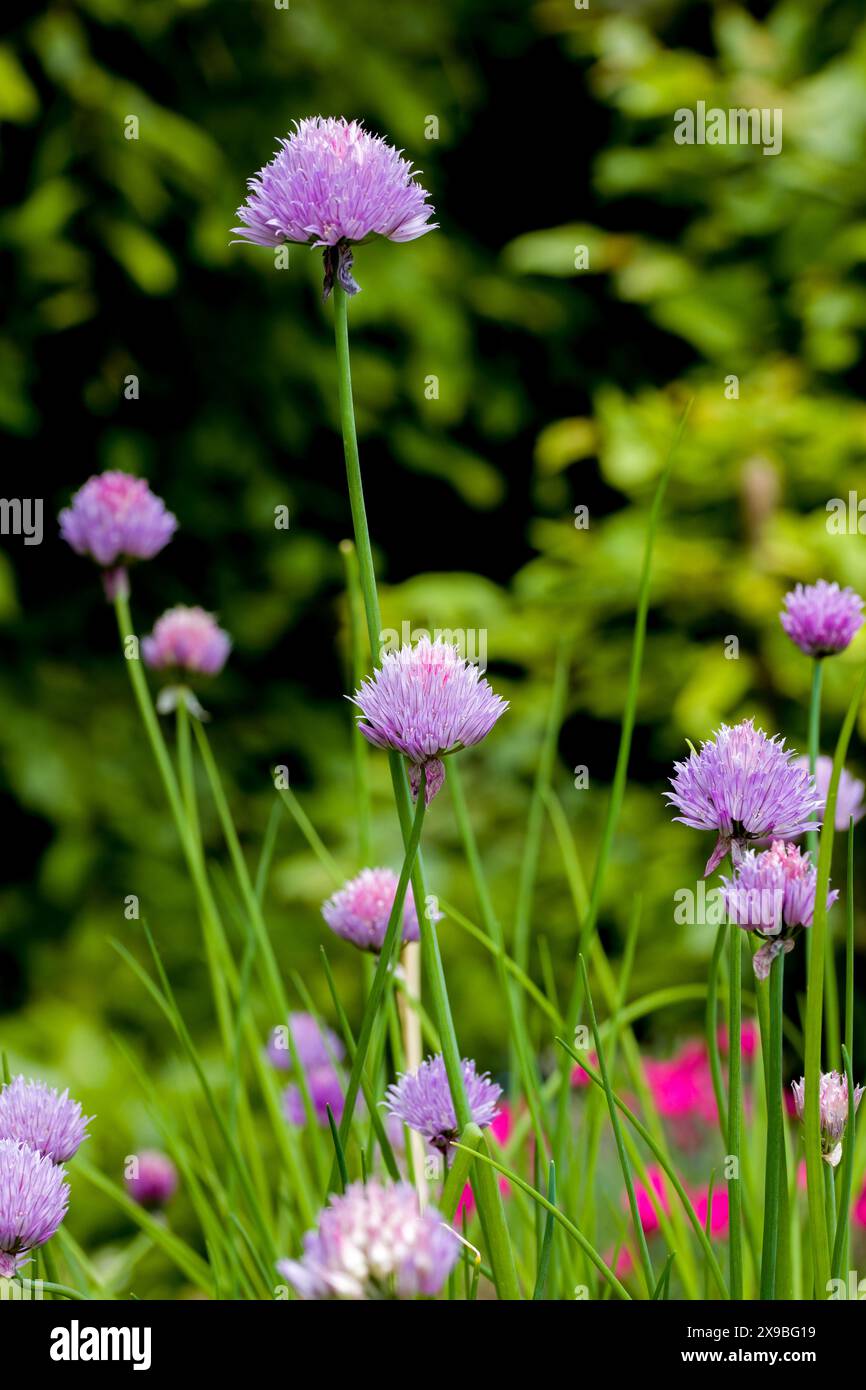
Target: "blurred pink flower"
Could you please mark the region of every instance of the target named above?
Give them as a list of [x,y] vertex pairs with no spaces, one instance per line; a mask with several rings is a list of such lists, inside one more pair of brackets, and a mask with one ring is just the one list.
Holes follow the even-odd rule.
[[[571,1085],[577,1087],[587,1087],[592,1085],[589,1075],[583,1067],[577,1063],[572,1070],[570,1078]],[[591,1051],[587,1055],[589,1061],[595,1070],[597,1069],[598,1063],[597,1053]]]
[[[756,1054],[759,1045],[760,1035],[757,1022],[752,1019],[743,1019],[741,1029],[741,1050],[743,1058],[747,1060],[752,1060]],[[722,1055],[728,1055],[728,1031],[727,1026],[723,1025],[718,1030],[718,1044]]]
[[664,1117],[691,1121],[697,1119],[708,1124],[716,1123],[717,1112],[707,1051],[702,1041],[687,1041],[671,1059],[650,1059],[645,1064],[646,1077],[659,1113]]
[[[729,1223],[729,1202],[727,1189],[723,1187],[714,1189],[712,1197],[712,1206],[710,1214],[710,1236],[716,1236],[727,1235]],[[707,1224],[709,1188],[699,1191],[694,1200],[695,1213],[705,1229]]]
[[[635,1194],[640,1221],[645,1233],[650,1234],[657,1230],[660,1224],[659,1217],[648,1188],[637,1181],[635,1185]],[[671,1209],[665,1187],[664,1173],[660,1167],[651,1167],[647,1171],[651,1187],[663,1212],[667,1215]],[[622,1198],[624,1209],[628,1210],[628,1195],[623,1191]]]

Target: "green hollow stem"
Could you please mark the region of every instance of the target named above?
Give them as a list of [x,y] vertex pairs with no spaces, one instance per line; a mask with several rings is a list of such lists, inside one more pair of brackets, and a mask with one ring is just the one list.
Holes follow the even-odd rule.
[[742,979],[742,940],[740,926],[734,923],[730,928],[729,973],[729,1030],[728,1055],[729,1059],[727,1159],[731,1174],[728,1180],[729,1206],[729,1290],[732,1301],[740,1301],[743,1296],[743,1250],[741,1173],[742,1105],[741,999]]
[[[333,293],[339,410],[345,458],[348,491],[359,570],[359,577],[371,655],[375,659],[381,636],[381,620],[371,544],[364,499],[353,404],[348,329],[348,300],[342,287],[336,284]],[[434,918],[427,910],[427,897],[423,861],[419,853],[415,858],[411,881],[420,927],[422,965],[433,1008],[433,1016],[440,1036],[443,1058],[456,1118],[460,1131],[472,1120],[462,1073],[462,1061],[451,1011]],[[510,1242],[502,1229],[501,1202],[493,1203],[490,1195],[499,1193],[495,1180],[484,1175],[477,1185],[479,1215],[486,1233],[496,1228],[494,1271],[499,1297],[511,1299],[521,1297]],[[389,753],[389,768],[404,847],[408,845],[412,832],[411,798],[403,761],[398,752]]]
[[[663,502],[678,445],[684,431],[691,407],[690,401],[683,412],[674,435],[657,485],[648,520],[642,564],[625,703],[615,771],[591,887],[589,905],[580,927],[572,989],[566,1014],[566,1033],[572,1039],[579,1019],[582,1000],[582,977],[577,961],[580,954],[588,957],[597,923],[608,863],[625,792],[647,628],[654,544]],[[569,1114],[568,1059],[564,1056],[560,1063],[561,1075],[554,1146],[554,1159],[558,1175],[563,1173]]]
[[[824,960],[824,1024],[826,1051],[827,1057],[838,1058],[840,1045],[840,1009],[835,967],[832,920],[828,919],[826,944]],[[812,676],[808,723],[808,753],[810,773],[814,776],[820,749],[820,730],[824,659],[815,657],[812,663]],[[817,829],[807,831],[807,844],[813,864],[817,862],[819,840]]]
[[784,1142],[782,1095],[782,1040],[784,955],[782,951],[772,962],[770,974],[769,1042],[765,1065],[767,1101],[767,1131],[764,1197],[764,1221],[760,1287],[761,1300],[773,1300],[776,1296],[776,1279],[780,1225],[782,1217],[781,1191]]
[[806,997],[804,1131],[809,1219],[815,1293],[819,1300],[827,1297],[831,1274],[829,1232],[824,1199],[823,1159],[821,1154],[820,1091],[824,960],[828,915],[827,900],[833,848],[836,807],[839,783],[850,740],[866,687],[866,663],[864,665],[838,737],[827,795],[819,844],[818,869],[812,929],[809,933],[808,980]]

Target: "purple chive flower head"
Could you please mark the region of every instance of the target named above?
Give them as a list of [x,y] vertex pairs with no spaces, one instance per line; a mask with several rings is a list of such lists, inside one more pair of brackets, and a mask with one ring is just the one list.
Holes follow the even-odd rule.
[[[866,813],[866,805],[864,805],[864,783],[850,774],[843,767],[838,786],[834,821],[836,831],[847,831],[852,816],[856,824]],[[817,790],[822,802],[819,813],[823,818],[833,767],[833,759],[826,755],[821,755],[816,759],[815,770],[815,779]],[[797,760],[797,766],[808,769],[810,760],[806,757]]]
[[336,275],[342,288],[351,295],[360,289],[351,276],[352,246],[378,235],[399,243],[413,240],[436,228],[430,219],[434,212],[426,190],[416,181],[413,165],[381,137],[370,136],[357,121],[318,117],[300,120],[286,139],[281,139],[275,157],[248,181],[249,195],[236,214],[243,225],[233,229],[240,238],[271,249],[287,241],[324,248],[326,299]]
[[[448,1082],[443,1056],[439,1054],[423,1061],[415,1072],[400,1074],[397,1082],[387,1089],[384,1103],[389,1113],[395,1115],[410,1128],[422,1134],[431,1146],[445,1154],[459,1131]],[[498,1113],[497,1103],[502,1093],[501,1087],[491,1080],[488,1073],[477,1075],[474,1060],[464,1059],[462,1065],[465,1088],[473,1122],[482,1128],[489,1126]]]
[[837,582],[829,583],[822,579],[807,587],[799,584],[785,596],[786,611],[780,613],[780,621],[787,635],[807,655],[818,657],[836,654],[846,649],[863,623],[864,600],[849,587],[841,590]]
[[[833,1071],[821,1075],[819,1091],[820,1121],[822,1145],[822,1157],[832,1168],[839,1164],[842,1154],[842,1143],[848,1120],[848,1084],[846,1075]],[[793,1082],[792,1087],[797,1115],[802,1121],[805,1107],[805,1079],[801,1078],[799,1082]],[[857,1085],[854,1092],[854,1110],[858,1109],[864,1088]]]
[[24,1143],[56,1164],[64,1163],[71,1159],[88,1136],[86,1130],[93,1117],[84,1117],[80,1104],[69,1098],[68,1089],[61,1093],[38,1081],[28,1081],[20,1074],[0,1091],[0,1139]]
[[307,1072],[316,1068],[332,1066],[332,1060],[341,1061],[344,1056],[343,1044],[334,1032],[326,1027],[322,1028],[312,1014],[297,1012],[289,1015],[289,1024],[277,1027],[271,1033],[267,1047],[268,1056],[272,1064],[280,1070],[289,1071],[292,1067],[292,1056],[288,1037],[289,1029],[301,1067]]
[[737,858],[748,843],[769,838],[789,840],[821,824],[810,819],[823,803],[809,771],[796,764],[794,750],[786,750],[781,736],[768,737],[763,730],[756,730],[751,719],[734,726],[722,725],[711,740],[702,743],[700,752],[692,751],[688,760],[674,763],[676,776],[670,779],[673,791],[665,794],[669,803],[681,813],[673,819],[695,828],[717,831],[718,841],[703,873],[710,875],[729,851]]
[[[344,1095],[340,1077],[333,1065],[327,1064],[312,1068],[305,1073],[311,1101],[320,1124],[324,1127],[328,1126],[327,1111],[329,1106],[336,1123],[341,1121],[344,1105]],[[287,1087],[283,1095],[283,1108],[288,1122],[294,1126],[306,1125],[307,1119],[302,1093],[299,1086],[293,1084]]]
[[125,565],[132,561],[152,558],[164,548],[177,528],[177,519],[167,510],[163,501],[152,493],[146,481],[119,471],[108,471],[91,477],[74,495],[70,506],[61,511],[59,518],[61,535],[77,554],[91,556],[107,573],[104,577],[109,598],[126,588]]
[[142,640],[141,649],[145,663],[153,669],[166,670],[204,676],[214,676],[222,670],[231,649],[231,640],[228,634],[219,627],[214,616],[201,608],[178,605],[166,611],[155,623],[152,635]]
[[54,1235],[66,1215],[69,1191],[64,1169],[26,1144],[10,1139],[0,1139],[0,1277],[9,1278],[27,1261],[29,1252],[42,1245]]
[[[817,868],[810,863],[810,856],[792,844],[774,840],[771,849],[759,853],[750,849],[744,853],[731,878],[723,878],[723,894],[729,920],[747,930],[754,930],[767,939],[752,959],[756,978],[766,979],[775,956],[792,951],[798,930],[812,926],[817,882]],[[827,909],[838,899],[838,889],[828,893]]]
[[[398,885],[398,878],[389,868],[366,868],[323,903],[322,910],[323,919],[334,933],[364,950],[379,952],[383,944]],[[419,940],[419,926],[411,889],[404,899],[402,941],[410,942]]]
[[378,1300],[383,1298],[410,1299],[419,1295],[438,1294],[459,1255],[459,1241],[432,1205],[420,1212],[414,1187],[404,1183],[388,1185],[372,1180],[350,1184],[343,1195],[334,1197],[320,1215],[318,1229],[305,1235],[302,1259],[281,1261],[276,1268],[303,1300]]
[[476,666],[461,656],[457,646],[425,635],[414,645],[404,645],[399,651],[383,655],[381,667],[363,682],[352,701],[363,711],[357,725],[364,736],[375,746],[397,750],[409,759],[411,787],[416,798],[420,786],[422,766],[425,774],[425,797],[428,805],[444,782],[445,771],[442,757],[482,741],[509,705],[495,694]]
[[125,1174],[124,1183],[128,1195],[140,1205],[146,1208],[158,1208],[167,1204],[177,1190],[178,1174],[175,1165],[167,1155],[159,1151],[145,1150],[134,1157]]

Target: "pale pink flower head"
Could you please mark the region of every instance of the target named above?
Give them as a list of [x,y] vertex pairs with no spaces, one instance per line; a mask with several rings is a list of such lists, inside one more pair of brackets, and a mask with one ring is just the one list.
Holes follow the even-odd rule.
[[[842,1154],[842,1142],[848,1122],[849,1099],[847,1077],[835,1071],[821,1075],[819,1094],[822,1158],[834,1168],[839,1164]],[[799,1082],[791,1083],[798,1118],[803,1119],[805,1104],[805,1079],[801,1078]],[[863,1094],[863,1087],[857,1085],[854,1092],[853,1104],[856,1112]]]
[[862,625],[864,601],[853,589],[820,579],[813,585],[804,586],[800,583],[784,597],[786,609],[780,615],[780,621],[786,633],[805,654],[819,658],[838,653],[846,649]]
[[[730,921],[765,938],[765,942],[752,958],[756,978],[766,979],[774,959],[782,952],[787,953],[792,950],[799,931],[812,925],[817,883],[817,869],[811,864],[809,853],[803,853],[796,845],[774,840],[771,849],[758,853],[750,849],[743,855],[731,878],[723,878],[723,894]],[[827,898],[827,909],[837,900],[839,890],[831,890]]]
[[421,768],[425,776],[425,798],[428,805],[441,787],[445,776],[444,757],[483,740],[509,705],[495,694],[476,666],[461,656],[458,647],[438,637],[433,641],[425,634],[414,645],[406,644],[399,651],[384,653],[381,667],[364,681],[352,700],[362,712],[357,725],[363,735],[375,746],[400,752],[410,761],[410,783],[416,798],[421,782]]
[[696,1196],[694,1202],[695,1213],[702,1226],[706,1229],[707,1225],[707,1218],[709,1213],[709,1233],[711,1238],[723,1236],[727,1234],[729,1226],[729,1198],[727,1189],[723,1186],[713,1190],[711,1209],[709,1203],[709,1188],[704,1188]]
[[324,298],[331,292],[335,277],[348,295],[360,289],[352,277],[353,246],[379,236],[398,243],[417,239],[437,226],[429,220],[435,212],[409,161],[383,138],[370,135],[358,121],[319,117],[302,119],[280,144],[274,158],[248,181],[249,197],[236,214],[243,225],[233,229],[240,238],[271,249],[287,241],[323,248],[325,267]]
[[[665,1177],[661,1168],[654,1166],[646,1169],[650,1184],[649,1188],[639,1181],[634,1184],[635,1195],[640,1223],[645,1233],[649,1235],[659,1229],[660,1221],[656,1203],[665,1215],[670,1214],[670,1202],[665,1185]],[[622,1193],[622,1202],[624,1209],[628,1211],[628,1202],[627,1193]],[[654,1195],[655,1202],[650,1194],[650,1189]]]
[[674,763],[676,776],[670,779],[673,791],[666,794],[669,803],[681,813],[673,819],[694,828],[714,830],[719,838],[705,869],[705,877],[715,870],[729,851],[736,862],[748,844],[768,838],[790,839],[820,825],[811,819],[822,803],[810,773],[794,763],[795,755],[778,735],[770,738],[748,719],[735,726],[722,725],[712,739],[703,743],[699,752],[692,751],[688,760]]
[[373,1179],[351,1184],[342,1196],[331,1197],[330,1205],[320,1213],[318,1229],[306,1234],[302,1259],[281,1261],[276,1267],[302,1300],[334,1300],[373,1301],[385,1298],[407,1299],[439,1293],[458,1257],[461,1244],[432,1204],[420,1211],[415,1189],[407,1183],[385,1184]]
[[158,1150],[145,1150],[134,1156],[134,1163],[124,1175],[124,1185],[129,1196],[138,1204],[148,1209],[164,1207],[173,1197],[178,1185],[177,1169],[169,1156]]
[[[864,802],[864,783],[842,768],[838,787],[834,820],[835,830],[847,833],[852,816],[855,823],[859,822],[866,813]],[[816,759],[815,770],[815,780],[818,793],[823,801],[818,814],[823,818],[833,767],[833,759],[826,755],[821,755]],[[806,757],[797,760],[797,765],[808,769],[810,760]]]
[[231,649],[231,640],[228,634],[219,627],[214,616],[200,607],[178,605],[166,611],[156,622],[152,634],[142,639],[141,648],[145,663],[152,669],[171,672],[178,675],[215,676],[222,670]]
[[43,1245],[54,1235],[65,1217],[68,1208],[69,1190],[63,1167],[24,1143],[6,1138],[0,1140],[0,1277],[9,1278],[28,1261],[30,1252]]
[[[398,885],[398,878],[389,868],[365,868],[326,901],[322,907],[322,914],[326,923],[334,933],[363,950],[378,953],[382,948]],[[419,925],[411,889],[404,898],[402,937],[403,943],[419,940]]]
[[62,1164],[71,1159],[88,1136],[87,1128],[92,1118],[83,1115],[81,1105],[69,1097],[68,1089],[61,1093],[39,1081],[27,1080],[20,1074],[0,1091],[0,1139],[23,1142],[35,1151],[50,1158],[55,1164]]
[[115,469],[93,476],[75,493],[70,506],[61,511],[59,518],[61,535],[77,554],[90,556],[104,570],[103,579],[109,599],[128,592],[126,566],[133,561],[154,558],[170,540],[178,525],[176,517],[168,512],[163,501],[152,493],[146,481]]

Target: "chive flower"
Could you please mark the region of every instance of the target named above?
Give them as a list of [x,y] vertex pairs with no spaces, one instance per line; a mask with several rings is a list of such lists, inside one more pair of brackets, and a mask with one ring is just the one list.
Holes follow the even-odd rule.
[[839,653],[846,649],[863,623],[864,600],[850,586],[840,590],[838,583],[820,579],[813,585],[804,586],[799,583],[785,597],[785,611],[779,614],[782,627],[794,643],[807,655],[820,658]]
[[807,769],[797,765],[794,751],[786,749],[780,736],[769,737],[748,719],[732,727],[723,724],[710,741],[703,742],[699,753],[693,749],[688,760],[674,763],[675,777],[670,779],[673,791],[665,794],[669,803],[681,813],[673,819],[694,828],[716,831],[717,842],[704,871],[705,877],[712,873],[729,851],[736,862],[749,842],[771,839],[789,840],[821,825],[811,817],[822,808],[822,800]]
[[89,556],[102,568],[104,588],[109,599],[128,593],[127,565],[135,560],[150,559],[159,553],[171,539],[178,525],[176,517],[168,511],[162,499],[154,495],[146,481],[120,471],[112,470],[93,476],[74,494],[70,506],[62,510],[59,517],[61,535],[77,554]]
[[28,1261],[30,1253],[51,1239],[64,1219],[68,1208],[69,1188],[65,1178],[65,1170],[49,1157],[14,1139],[0,1139],[0,1277],[9,1278]]
[[[399,1074],[397,1082],[388,1087],[383,1103],[390,1114],[395,1115],[410,1128],[421,1134],[434,1149],[446,1155],[459,1131],[443,1057],[439,1053],[422,1062],[415,1072]],[[481,1128],[489,1126],[496,1117],[502,1088],[490,1079],[489,1073],[477,1074],[475,1062],[465,1058],[462,1063],[463,1078],[472,1121]]]
[[28,1081],[20,1074],[0,1091],[0,1139],[24,1143],[36,1152],[47,1157],[56,1164],[62,1164],[71,1159],[88,1136],[87,1127],[93,1117],[84,1117],[80,1103],[70,1099],[68,1089],[61,1093],[39,1081]]
[[[775,956],[791,951],[801,930],[812,926],[817,882],[817,868],[810,863],[810,855],[792,844],[774,840],[771,849],[758,853],[754,850],[747,850],[730,878],[723,878],[723,894],[730,921],[748,930],[756,931],[765,941],[753,957],[754,973],[758,979],[766,979]],[[828,892],[827,909],[838,899],[838,889]]]
[[343,1195],[334,1197],[320,1214],[317,1230],[306,1233],[302,1259],[280,1261],[276,1267],[302,1300],[352,1300],[411,1299],[420,1295],[433,1296],[441,1290],[461,1250],[458,1239],[432,1205],[420,1212],[414,1188],[407,1183],[385,1184],[373,1179],[349,1185]]
[[[330,897],[322,906],[322,915],[329,928],[337,935],[363,950],[378,953],[382,948],[398,885],[398,878],[389,868],[366,868]],[[405,896],[403,911],[402,941],[406,943],[419,940],[419,924],[412,894],[410,889]]]
[[409,760],[410,785],[416,798],[420,787],[422,767],[425,775],[425,798],[428,805],[441,787],[445,776],[444,757],[483,740],[509,705],[495,693],[476,667],[460,655],[458,646],[425,635],[414,645],[406,644],[398,651],[383,654],[381,667],[363,682],[352,701],[361,711],[357,727],[373,746],[397,750]]
[[[819,1091],[820,1120],[822,1157],[832,1167],[838,1166],[842,1155],[842,1144],[848,1120],[848,1085],[846,1076],[835,1071],[821,1075]],[[799,1119],[803,1119],[805,1103],[805,1079],[801,1077],[800,1081],[791,1083],[796,1112]],[[854,1110],[858,1109],[864,1087],[857,1086],[854,1093]]]
[[152,634],[142,639],[141,650],[146,665],[155,670],[170,671],[178,675],[215,676],[222,670],[231,649],[231,640],[227,632],[219,627],[214,616],[200,607],[178,605],[166,611],[156,622]]
[[272,1030],[267,1047],[267,1053],[270,1061],[278,1070],[289,1071],[292,1066],[292,1057],[287,1034],[290,1028],[298,1059],[305,1072],[332,1064],[332,1059],[337,1062],[341,1061],[346,1053],[343,1044],[335,1033],[327,1027],[322,1027],[312,1014],[301,1012],[294,1012],[289,1015],[288,1025],[279,1026]]
[[[312,1104],[319,1124],[323,1127],[328,1127],[327,1111],[329,1107],[336,1122],[341,1122],[344,1106],[344,1094],[340,1076],[331,1062],[305,1070],[305,1076]],[[298,1127],[306,1124],[307,1118],[302,1092],[299,1086],[292,1082],[283,1093],[283,1110],[289,1124]]]
[[178,1173],[173,1161],[163,1152],[155,1150],[145,1150],[135,1157],[135,1168],[124,1177],[124,1184],[128,1195],[139,1205],[147,1209],[154,1209],[164,1207],[173,1196],[178,1186]]
[[426,190],[417,182],[413,166],[388,142],[367,132],[359,122],[320,116],[300,120],[280,145],[273,159],[248,181],[248,198],[236,213],[242,225],[233,229],[239,238],[271,249],[287,241],[324,248],[324,298],[331,293],[335,277],[347,294],[354,295],[360,288],[352,277],[353,247],[378,235],[398,243],[419,238],[439,225],[429,221],[434,212]]

